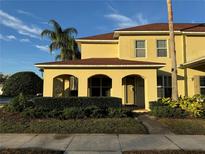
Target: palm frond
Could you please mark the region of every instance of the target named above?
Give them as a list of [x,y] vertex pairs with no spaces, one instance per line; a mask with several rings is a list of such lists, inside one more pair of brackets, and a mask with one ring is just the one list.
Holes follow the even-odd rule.
[[56,61],[61,60],[61,55],[57,55],[55,58]]
[[61,42],[52,42],[49,46],[50,51],[56,50],[62,48],[63,48],[63,43]]
[[78,33],[76,29],[72,27],[68,28],[67,28],[62,32],[65,33],[70,37],[75,37],[73,36],[78,34]]
[[41,36],[52,36],[50,35],[54,32],[48,29],[46,29],[41,32]]
[[62,29],[59,23],[56,21],[52,19],[52,20],[49,21],[49,23],[53,25],[54,31],[58,33],[62,33]]

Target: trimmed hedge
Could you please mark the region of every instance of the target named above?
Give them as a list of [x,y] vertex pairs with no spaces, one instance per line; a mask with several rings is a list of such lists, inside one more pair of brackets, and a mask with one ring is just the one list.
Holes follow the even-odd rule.
[[62,110],[69,107],[82,107],[92,106],[96,106],[100,108],[118,108],[122,106],[122,101],[120,98],[112,97],[74,97],[62,98],[44,97],[37,97],[32,99],[33,105],[36,106],[34,107],[39,109],[41,108],[45,110],[51,110],[55,109],[58,110]]
[[2,91],[4,96],[16,96],[22,93],[25,95],[36,95],[38,93],[42,93],[43,89],[43,80],[37,75],[33,72],[18,72],[9,77],[6,81],[3,87]]

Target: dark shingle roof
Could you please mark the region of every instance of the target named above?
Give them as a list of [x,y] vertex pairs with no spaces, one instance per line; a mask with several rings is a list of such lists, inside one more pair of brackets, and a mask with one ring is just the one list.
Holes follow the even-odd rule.
[[72,65],[164,65],[164,63],[149,62],[141,61],[128,60],[116,58],[90,58],[86,59],[77,60],[65,61],[60,61],[52,62],[38,63],[35,65],[69,65],[67,66]]
[[[150,24],[138,26],[127,28],[114,30],[117,31],[168,31],[169,29],[168,24],[166,23],[153,23],[155,24]],[[178,31],[193,32],[205,32],[205,23],[175,23],[174,26],[174,30]],[[117,39],[113,37],[114,32],[110,33],[101,34],[92,36],[91,36],[79,38],[79,39],[98,40],[113,40]]]

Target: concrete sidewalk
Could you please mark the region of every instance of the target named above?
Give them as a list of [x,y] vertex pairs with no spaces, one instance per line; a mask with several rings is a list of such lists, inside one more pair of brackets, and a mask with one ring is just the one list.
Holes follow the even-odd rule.
[[126,134],[115,135],[107,134],[0,134],[0,148],[43,148],[48,149],[63,150],[67,154],[121,154],[122,151],[141,150],[167,150],[165,149],[176,150],[182,149],[185,150],[201,150],[205,151],[205,135],[169,135],[171,134],[165,135],[148,135]]

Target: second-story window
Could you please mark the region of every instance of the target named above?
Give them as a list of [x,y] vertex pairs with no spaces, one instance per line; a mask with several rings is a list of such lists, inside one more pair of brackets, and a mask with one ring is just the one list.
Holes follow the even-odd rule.
[[145,57],[146,55],[145,51],[146,52],[145,40],[137,40],[136,43],[136,48],[135,46],[136,50],[136,57]]
[[167,41],[165,40],[157,40],[157,57],[167,57]]

